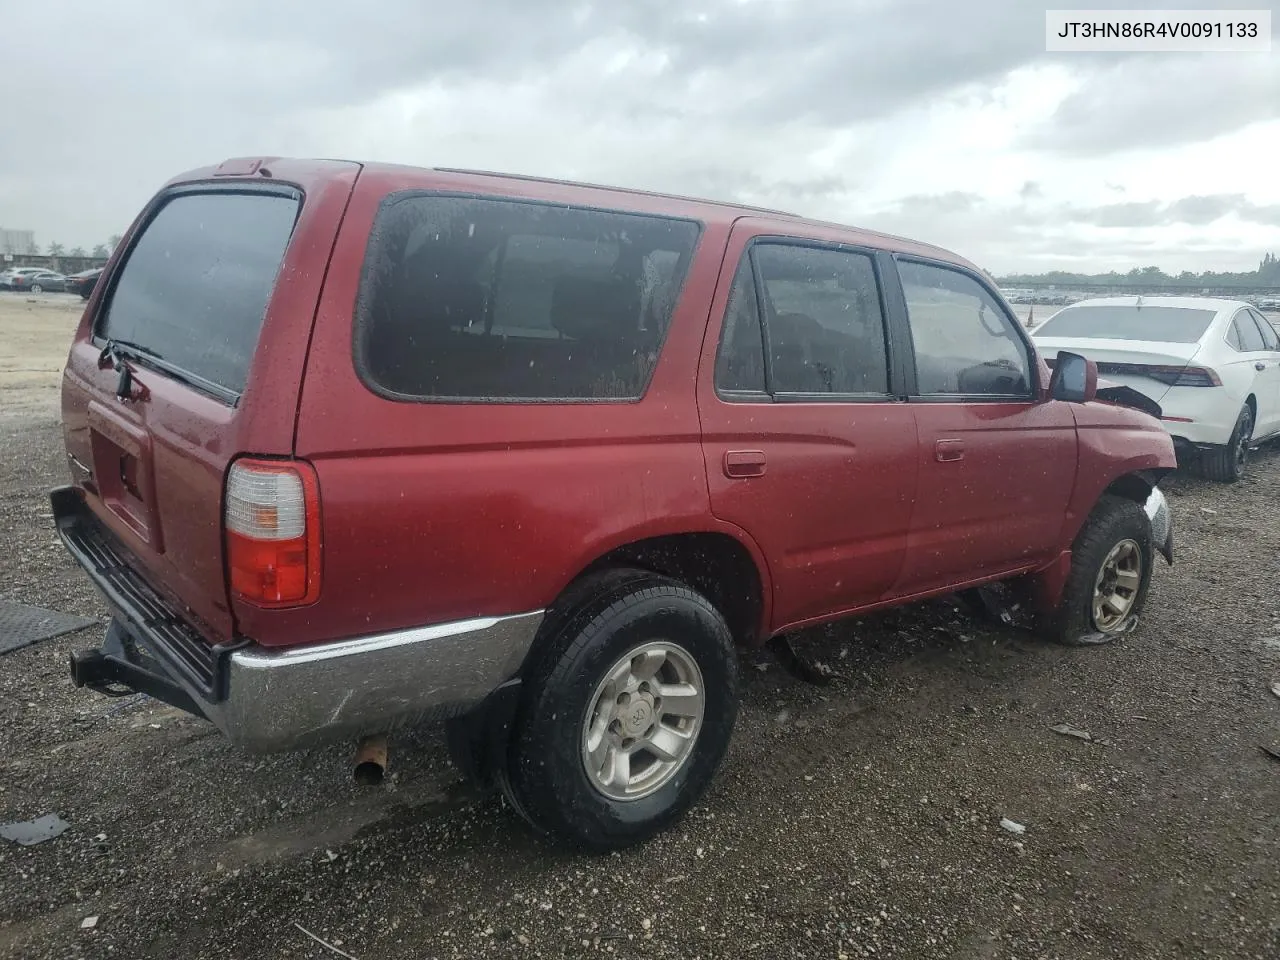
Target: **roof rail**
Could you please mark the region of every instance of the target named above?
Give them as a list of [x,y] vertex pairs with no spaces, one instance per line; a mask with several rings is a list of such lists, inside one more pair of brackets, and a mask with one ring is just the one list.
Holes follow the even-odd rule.
[[462,168],[446,167],[435,167],[438,172],[571,186],[625,194],[651,196],[680,201],[710,205],[730,209],[735,209],[786,217],[796,219],[803,219],[800,215],[786,211],[740,203],[707,199],[636,188],[619,187],[565,179]]

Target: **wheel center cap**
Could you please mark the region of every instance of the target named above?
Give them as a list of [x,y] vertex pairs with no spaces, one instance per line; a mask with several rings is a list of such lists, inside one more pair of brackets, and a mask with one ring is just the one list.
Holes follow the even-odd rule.
[[652,704],[644,699],[636,698],[618,710],[618,718],[625,735],[629,737],[637,737],[644,733],[652,723],[654,712]]

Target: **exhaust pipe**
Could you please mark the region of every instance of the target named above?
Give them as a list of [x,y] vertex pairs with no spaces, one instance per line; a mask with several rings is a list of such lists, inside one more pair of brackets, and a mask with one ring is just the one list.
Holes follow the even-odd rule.
[[353,773],[355,782],[360,785],[375,786],[383,781],[388,764],[388,740],[385,734],[366,737],[360,742],[355,755]]

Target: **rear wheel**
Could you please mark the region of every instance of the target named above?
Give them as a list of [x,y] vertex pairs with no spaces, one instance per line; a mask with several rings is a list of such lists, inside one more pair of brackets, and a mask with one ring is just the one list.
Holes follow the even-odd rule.
[[1059,605],[1055,610],[1040,617],[1037,630],[1048,638],[1072,646],[1106,643],[1132,629],[1145,603],[1152,571],[1152,550],[1150,522],[1143,508],[1133,501],[1109,495],[1102,497],[1073,544],[1071,571]]
[[35,294],[39,294],[43,292],[43,287],[40,283],[35,283],[31,285],[30,291]]
[[1215,481],[1233,483],[1238,481],[1243,476],[1248,459],[1254,423],[1253,410],[1246,404],[1242,409],[1227,445],[1223,448],[1204,453],[1199,461],[1200,472],[1207,478]]
[[646,839],[676,820],[704,793],[726,751],[737,712],[735,649],[725,620],[705,598],[681,583],[638,570],[608,575],[560,625],[531,670],[512,743],[504,784],[517,808],[536,828],[597,851],[618,848]]

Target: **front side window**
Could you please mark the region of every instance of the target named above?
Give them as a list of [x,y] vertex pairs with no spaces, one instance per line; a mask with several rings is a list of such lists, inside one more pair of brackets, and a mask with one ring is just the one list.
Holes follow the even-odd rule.
[[362,279],[356,349],[358,362],[367,381],[380,390],[406,399],[501,400],[570,400],[637,399],[643,394],[657,360],[698,236],[698,225],[688,221],[506,200],[420,195],[394,198],[379,214]]
[[918,395],[925,396],[953,396],[973,398],[1028,397],[1032,388],[1027,350],[1007,314],[982,285],[962,271],[911,261],[900,261],[898,266],[907,305],[915,356]]

